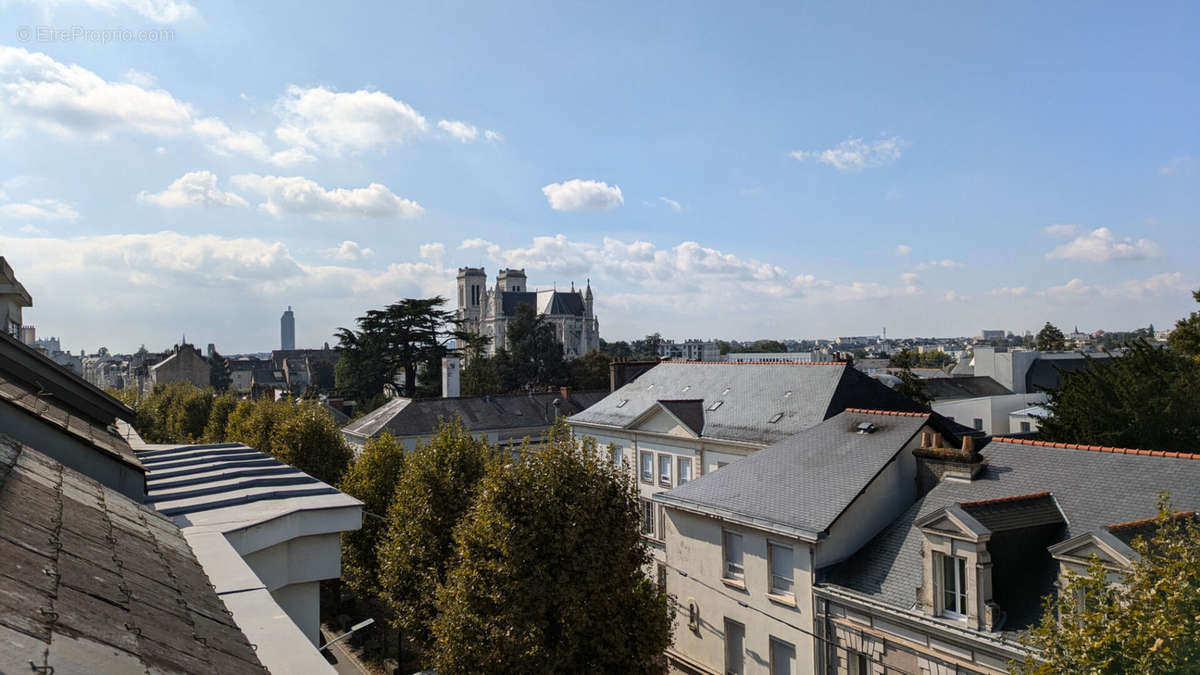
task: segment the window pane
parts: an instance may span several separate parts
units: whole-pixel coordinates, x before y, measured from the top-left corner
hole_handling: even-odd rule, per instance
[[[743,560],[742,539],[741,535],[730,532],[724,532],[725,577],[735,579],[741,579],[743,575]]]
[[[942,556],[938,556],[941,563],[942,574],[943,606],[946,611],[956,612],[957,598],[955,578],[955,570],[954,559]]]
[[[791,547],[775,544],[770,544],[769,554],[771,570],[771,586],[772,592],[786,595],[792,593],[793,571],[793,551]]]
[[[692,464],[692,460],[689,458],[680,458],[678,461],[678,484],[682,485],[691,480]]]
[[[653,458],[651,454],[647,452],[643,452],[640,456],[641,468],[641,479],[648,482],[653,480]]]
[[[728,675],[742,675],[744,671],[744,662],[743,658],[745,630],[743,625],[737,622],[725,619],[725,670]]]
[[[671,480],[671,473],[672,457],[669,455],[659,455],[658,459],[659,469],[659,482],[667,486],[670,486]]]
[[[618,448],[614,448],[612,451],[612,460],[615,467],[621,468],[623,461],[623,453],[622,449]]]
[[[793,672],[795,657],[795,650],[792,645],[772,638],[770,642],[770,671],[772,675],[791,675]]]
[[[642,534],[647,535],[653,535],[654,528],[653,506],[650,501],[642,500],[643,521],[642,524]]]
[[[958,568],[957,587],[958,599],[958,608],[956,611],[961,614],[967,614],[966,589],[966,560],[962,558],[957,558]]]

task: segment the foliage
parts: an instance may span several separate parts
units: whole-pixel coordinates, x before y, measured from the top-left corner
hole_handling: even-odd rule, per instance
[[[481,356],[469,361],[462,369],[460,384],[462,396],[472,396],[493,395],[503,393],[503,388],[499,362],[495,357]]]
[[[226,428],[230,416],[237,407],[239,402],[237,396],[229,391],[216,396],[213,400],[205,427],[202,440],[210,443],[223,442],[226,438]]]
[[[134,426],[143,439],[150,443],[190,443],[202,440],[213,396],[211,390],[200,389],[186,380],[157,384],[149,394],[136,400],[135,407],[136,416]]]
[[[1065,349],[1065,337],[1060,329],[1048,322],[1046,323],[1036,336],[1036,348],[1040,351],[1060,351]]]
[[[932,397],[926,392],[924,381],[912,373],[911,369],[905,368],[894,374],[900,379],[900,383],[894,387],[894,391],[922,405],[927,406],[932,401]]]
[[[361,400],[382,392],[384,386],[403,376],[402,394],[407,397],[416,396],[418,369],[421,364],[438,361],[448,352],[442,341],[451,334],[448,328],[454,313],[439,308],[446,303],[444,298],[436,296],[423,299],[405,299],[378,310],[371,310],[356,319],[358,331],[340,327],[337,334],[343,354],[337,368],[338,386],[353,393]]]
[[[1061,372],[1059,388],[1049,391],[1049,415],[1039,423],[1041,438],[1052,441],[1109,446],[1192,452],[1200,446],[1200,363],[1169,350],[1152,347],[1143,341],[1130,344],[1123,355],[1104,359],[1087,358],[1087,365],[1081,370]]]
[[[1030,634],[1027,646],[1036,651],[1015,671],[1041,675],[1061,673],[1196,673],[1200,668],[1200,563],[1200,527],[1192,514],[1173,514],[1164,494],[1150,539],[1139,537],[1131,545],[1139,555],[1119,586],[1110,583],[1112,573],[1095,556],[1084,575],[1071,574],[1069,585],[1057,597],[1047,598],[1041,622]]]
[[[1188,316],[1178,320],[1168,339],[1170,347],[1179,353],[1200,361],[1200,311],[1193,311]],[[1194,300],[1200,303],[1200,289],[1193,292]]]
[[[497,350],[501,382],[504,391],[532,390],[565,385],[569,376],[563,354],[563,347],[555,335],[554,328],[543,316],[537,315],[533,307],[523,302],[507,323],[505,348]]]
[[[210,373],[209,384],[216,392],[225,392],[229,388],[231,381],[230,367],[227,359],[214,351],[209,360]]]
[[[625,341],[608,342],[601,338],[599,351],[608,356],[613,360],[632,360],[634,353],[629,343]]]
[[[664,341],[660,333],[655,332],[646,336],[641,339],[633,341],[630,346],[634,360],[654,360],[658,359],[660,355],[659,350]]]
[[[942,368],[954,362],[954,358],[946,352],[933,350],[921,353],[916,350],[904,350],[891,355],[888,362],[891,367],[904,368],[920,367],[925,368]]]
[[[377,553],[380,566],[379,582],[385,598],[395,613],[397,621],[417,643],[428,646],[431,642],[431,626],[437,615],[436,600],[437,594],[455,560],[453,530],[473,503],[483,477],[496,454],[486,441],[474,438],[458,417],[441,424],[430,442],[420,446],[407,456],[387,516],[387,534]]]
[[[610,385],[610,364],[613,360],[608,356],[598,351],[593,351],[583,356],[572,360],[568,364],[571,386],[581,390],[607,390]]]
[[[727,353],[784,353],[788,351],[786,345],[777,340],[758,340],[751,343],[735,347],[731,346]]]
[[[671,642],[672,613],[665,593],[642,571],[651,559],[639,531],[639,510],[636,487],[630,477],[600,458],[593,440],[577,443],[566,424],[560,421],[550,431],[545,444],[528,452],[523,462],[491,470],[485,480],[478,501],[454,535],[459,559],[438,596],[438,616],[434,623],[436,669],[441,673],[665,672],[664,652]]]
[[[364,502],[365,514],[361,529],[342,533],[342,566],[344,578],[359,597],[374,597],[380,594],[378,577],[379,565],[376,553],[379,542],[386,532],[385,523],[376,517],[386,513],[392,501],[404,464],[403,445],[386,431],[381,436],[367,440],[362,451],[347,471],[339,486],[342,491]]]
[[[318,391],[327,392],[335,387],[335,364],[323,358],[310,359],[310,380],[312,385],[316,387]]]
[[[274,455],[271,446],[272,435],[275,427],[287,414],[287,403],[265,397],[254,400],[242,400],[229,415],[226,426],[226,441],[242,443],[261,452]]]
[[[283,412],[270,431],[270,454],[280,461],[290,465],[330,485],[336,485],[341,479],[353,457],[352,452],[328,412],[319,404],[313,401],[293,402],[287,401],[274,404]]]

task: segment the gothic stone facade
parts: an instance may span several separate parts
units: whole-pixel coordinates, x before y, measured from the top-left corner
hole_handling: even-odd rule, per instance
[[[466,329],[492,338],[488,353],[493,355],[498,347],[506,345],[506,330],[508,321],[515,315],[520,304],[528,304],[554,328],[556,336],[563,346],[566,359],[575,358],[599,349],[598,321],[593,312],[593,297],[589,282],[583,293],[573,288],[569,291],[546,290],[528,291],[524,269],[503,269],[498,272],[495,287],[488,289],[485,268],[459,268],[457,278],[458,317]]]

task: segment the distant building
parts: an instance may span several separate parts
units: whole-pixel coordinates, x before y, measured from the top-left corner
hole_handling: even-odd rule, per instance
[[[746,353],[729,353],[724,356],[724,361],[732,363],[808,363],[814,361],[812,352],[792,352],[758,353],[744,352]]]
[[[20,333],[19,338],[21,342],[32,347],[36,342],[36,330],[34,325],[23,325],[20,329]]]
[[[1018,434],[1032,433],[1039,431],[1041,421],[1050,415],[1049,411],[1046,407],[1039,405],[1014,411],[1009,414],[1009,433]]]
[[[1006,338],[1006,330],[991,330],[983,329],[980,334],[980,340],[984,341],[1001,340]]]
[[[281,350],[295,350],[295,321],[294,314],[290,305],[281,317]]]
[[[990,435],[997,435],[1021,432],[1022,428],[1019,423],[1015,428],[1012,423],[1012,413],[1045,402],[1048,396],[1043,392],[1013,393],[990,376],[974,376],[931,379],[923,382],[925,393],[931,397],[931,408],[936,412],[958,423]]]
[[[658,346],[658,354],[659,358],[690,361],[720,361],[721,357],[719,344],[714,340],[688,339],[678,343],[673,340],[665,340]]]
[[[1044,352],[1020,349],[1005,351],[991,347],[977,346],[974,352],[973,375],[978,376],[989,376],[1013,392],[1021,394],[1041,392],[1059,386],[1060,372],[1078,370],[1087,366],[1087,358],[1077,352]],[[1107,358],[1111,355],[1106,352],[1088,353],[1092,359]]]
[[[19,339],[22,325],[22,308],[32,307],[32,298],[20,282],[16,280],[15,273],[4,258],[0,255],[0,330]]]
[[[594,314],[594,301],[589,281],[584,292],[577,291],[572,283],[570,291],[547,290],[529,291],[524,270],[505,269],[498,272],[495,288],[488,290],[485,268],[465,268],[458,269],[457,282],[457,317],[468,331],[491,338],[488,352],[493,355],[497,349],[507,345],[507,325],[521,305],[528,305],[540,316],[553,327],[556,337],[563,346],[564,356],[570,360],[599,349],[599,336],[598,321]]]
[[[203,388],[209,386],[211,374],[209,363],[203,357],[199,349],[190,344],[184,343],[175,347],[168,357],[149,367],[149,388],[153,388],[155,385],[178,381],[187,381],[198,387]]]

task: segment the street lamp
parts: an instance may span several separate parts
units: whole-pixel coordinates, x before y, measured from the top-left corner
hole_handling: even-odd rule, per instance
[[[348,637],[359,630],[365,628],[374,623],[374,618],[369,618],[351,627],[349,631],[331,640],[324,645],[319,647],[319,651],[323,651],[332,645]]]

